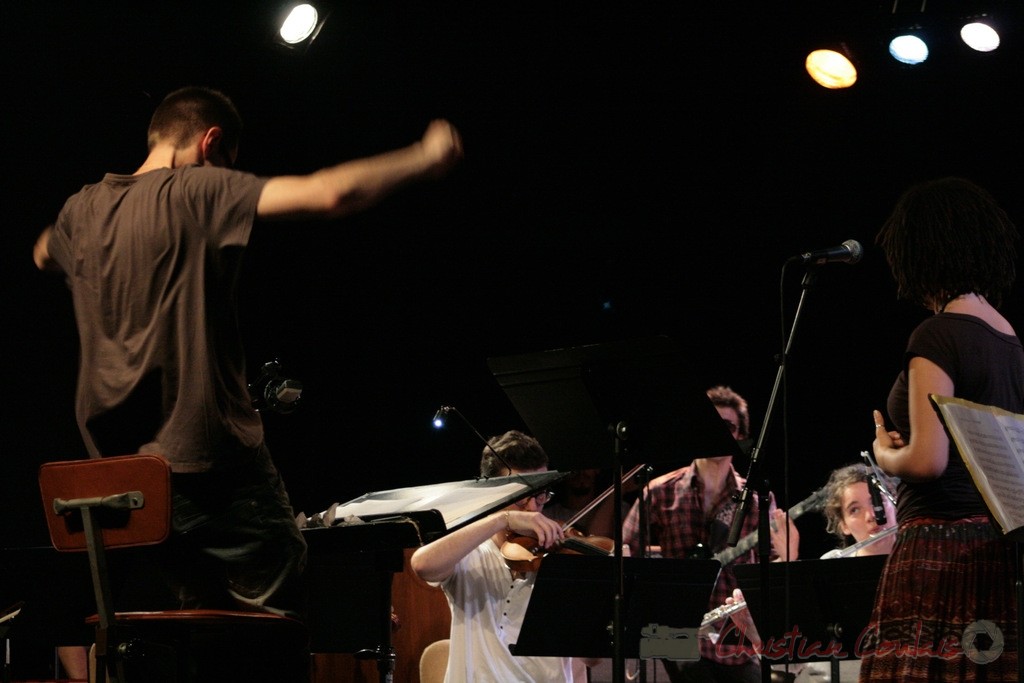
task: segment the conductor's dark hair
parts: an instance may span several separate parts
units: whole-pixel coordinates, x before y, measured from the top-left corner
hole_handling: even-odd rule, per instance
[[[214,126],[222,128],[222,141],[225,150],[237,151],[242,128],[242,120],[233,102],[223,93],[215,89],[198,86],[187,86],[169,93],[158,106],[152,116],[148,131],[148,146],[151,150],[159,141],[171,141],[177,149],[185,146],[197,135]]]

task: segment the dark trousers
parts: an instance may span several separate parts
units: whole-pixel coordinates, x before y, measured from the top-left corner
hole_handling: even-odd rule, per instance
[[[167,575],[178,593],[183,608],[232,609],[267,611],[304,620],[306,612],[306,599],[303,575],[307,559],[306,543],[299,530],[283,483],[265,447],[261,447],[249,458],[212,472],[173,475],[173,533],[166,546]]]

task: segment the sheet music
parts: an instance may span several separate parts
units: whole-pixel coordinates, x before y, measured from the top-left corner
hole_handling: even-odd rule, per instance
[[[334,518],[339,521],[349,516],[362,516],[397,514],[435,509],[439,511],[448,527],[458,520],[507,498],[513,498],[521,493],[525,495],[530,488],[522,482],[510,482],[501,485],[478,488],[453,488],[450,484],[402,489],[377,494],[334,506]]]
[[[981,405],[958,399],[932,396],[948,429],[992,512],[1006,533],[1024,527],[1024,506],[1021,502],[1020,492],[1024,484],[1024,415],[1019,415],[990,406]]]

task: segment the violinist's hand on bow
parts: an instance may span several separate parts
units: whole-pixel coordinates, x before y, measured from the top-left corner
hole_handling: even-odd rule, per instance
[[[563,539],[565,534],[560,523],[544,515],[540,512],[523,510],[508,510],[506,514],[508,515],[507,524],[510,531],[516,535],[527,536],[537,539],[539,547],[546,548],[553,548]]]

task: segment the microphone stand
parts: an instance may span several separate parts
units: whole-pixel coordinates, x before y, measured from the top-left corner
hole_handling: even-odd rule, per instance
[[[615,522],[614,535],[614,573],[613,620],[611,626],[613,653],[613,683],[625,683],[625,665],[622,627],[624,591],[624,562],[622,548],[623,537],[622,532],[622,488],[623,468],[622,464],[623,442],[629,437],[629,428],[627,423],[623,421],[609,426],[614,436],[615,471],[614,476],[614,505],[613,510]]]
[[[1024,632],[1024,540],[1017,540],[1014,544],[1016,558],[1015,577],[1015,587],[1017,606],[1018,661],[1018,683],[1024,683],[1024,666],[1021,666],[1020,641],[1021,637],[1020,634]]]
[[[641,550],[641,557],[648,558],[650,553],[649,544],[649,506],[650,502],[645,495],[652,471],[651,466],[647,466],[636,474],[636,480],[639,485],[638,507],[639,543]],[[638,658],[637,662],[638,666],[638,683],[647,683],[647,666],[646,661]],[[616,526],[621,529],[622,525],[621,520]]]
[[[807,294],[814,282],[816,273],[814,265],[810,264],[802,281],[802,291],[786,343],[779,362],[775,380],[767,407],[763,424],[757,440],[750,452],[750,462],[746,479],[743,488],[737,495],[737,507],[728,538],[728,545],[733,548],[738,542],[745,518],[749,510],[750,498],[750,483],[756,476],[760,477],[759,460],[762,446],[768,433],[778,392],[785,374],[786,363]],[[762,600],[759,609],[759,619],[754,622],[767,625],[769,617],[769,595],[770,585],[768,564],[770,555],[770,540],[768,509],[769,501],[768,481],[759,479],[758,484],[759,517],[758,536],[761,588]],[[762,657],[761,664],[762,683],[771,683],[771,668],[768,660]]]

